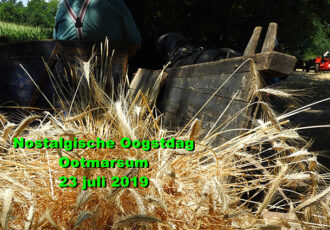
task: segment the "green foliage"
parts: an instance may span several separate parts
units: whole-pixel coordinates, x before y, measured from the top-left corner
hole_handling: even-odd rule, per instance
[[[149,51],[151,57],[154,52],[153,45],[157,37],[167,32],[180,32],[194,45],[208,47],[230,47],[243,52],[254,28],[258,25],[264,27],[262,36],[264,36],[269,22],[273,21],[279,23],[278,39],[281,51],[289,53],[301,58],[308,59],[319,55],[329,48],[330,38],[330,0],[298,0],[294,1],[282,0],[234,0],[226,1],[204,0],[146,0],[142,1],[130,0],[124,0],[132,12],[134,18],[140,29],[144,40],[144,45]],[[55,17],[59,0],[51,0],[47,2],[43,0],[30,0],[25,8],[19,0],[0,0],[0,21],[50,28],[54,27]]]
[[[0,36],[6,36],[12,41],[36,40],[43,39],[48,39],[52,38],[52,33],[55,21],[55,17],[59,1],[60,0],[50,0],[48,3],[44,0],[30,0],[25,8],[22,3],[22,2],[14,0],[0,0]]]
[[[320,56],[326,51],[330,49],[330,28],[329,24],[327,25],[322,24],[320,19],[315,18],[314,22],[315,32],[310,38],[310,44],[305,46],[307,47],[305,51],[304,53],[303,51],[303,59],[307,60],[317,57],[315,56]]]
[[[314,55],[319,55],[329,42],[329,22],[330,0],[298,0],[294,1],[282,0],[235,0],[225,1],[203,0],[184,0],[180,1],[172,0],[146,0],[142,1],[130,0],[126,0],[126,2],[132,12],[137,24],[141,30],[144,40],[148,42],[154,41],[156,37],[169,32],[180,32],[193,43],[197,46],[214,47],[230,47],[242,52],[247,44],[255,26],[263,26],[263,33],[261,39],[264,38],[267,28],[269,22],[277,22],[279,25],[278,35],[281,51],[295,55],[302,58]]]
[[[0,0],[0,20],[2,21],[33,26],[49,27],[53,27],[55,22],[55,17],[58,5],[60,0],[51,0],[47,2],[44,0],[30,0],[25,8],[20,1],[12,0]]]
[[[1,0],[0,5],[0,19],[1,21],[14,22],[18,23],[23,21],[23,12],[24,8],[22,2],[18,2],[15,0]]]
[[[26,22],[28,25],[37,26],[50,27],[54,27],[56,13],[58,4],[59,4],[59,0],[52,0],[49,2],[45,2],[45,0],[30,0],[28,3],[27,7],[25,8]]]
[[[20,41],[33,40],[48,39],[52,37],[52,31],[54,31],[50,28],[35,27],[19,25],[13,23],[1,22],[0,20],[0,37],[4,36],[8,37],[11,41]]]

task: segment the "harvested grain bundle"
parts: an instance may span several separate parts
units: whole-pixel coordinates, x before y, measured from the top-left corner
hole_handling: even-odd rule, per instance
[[[210,146],[210,139],[220,131],[213,132],[201,138],[200,121],[196,120],[192,121],[185,131],[174,132],[162,129],[160,116],[155,115],[154,108],[149,106],[148,96],[141,93],[135,98],[126,101],[124,93],[114,101],[101,91],[103,79],[87,71],[81,77],[80,84],[72,91],[76,96],[72,103],[66,117],[61,113],[56,114],[44,113],[42,118],[33,116],[25,118],[18,126],[10,123],[2,116],[0,165],[1,223],[3,229],[138,229],[204,229],[267,228],[279,226],[289,227],[296,225],[323,229],[329,227],[327,196],[329,192],[325,181],[329,179],[329,174],[319,174],[319,166],[314,153],[308,152],[306,142],[297,134],[296,129],[285,127],[288,117],[295,113],[272,117],[272,121],[258,120],[257,125],[238,136],[221,145]],[[78,148],[73,151],[62,149],[15,148],[11,140],[17,136],[33,141],[47,139],[58,140],[62,137],[67,140],[113,140],[116,144],[116,148],[108,149]],[[123,148],[119,143],[124,136],[134,140],[167,140],[174,137],[178,140],[195,140],[195,150],[161,148],[145,151],[139,148]],[[148,160],[149,168],[117,167],[102,168],[62,167],[59,162],[62,157],[81,162],[82,158],[93,160]],[[110,177],[128,178],[131,182],[136,178],[148,178],[148,188],[131,183],[127,186],[110,186]],[[280,211],[289,212],[288,218],[271,219],[266,215],[271,211]],[[108,187],[102,187],[102,178],[109,178]],[[92,188],[82,190],[84,183],[88,185],[87,178]],[[26,124],[34,119],[33,127]],[[272,112],[268,112],[268,117],[273,116]],[[63,177],[68,179],[65,183]],[[138,185],[143,184],[138,180]]]

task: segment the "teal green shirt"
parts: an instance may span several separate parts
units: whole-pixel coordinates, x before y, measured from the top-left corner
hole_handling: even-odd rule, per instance
[[[139,31],[129,10],[123,1],[124,0],[91,0],[88,6],[84,20],[82,29],[83,31],[83,38],[88,39],[99,40],[103,39],[107,36],[111,40],[130,43],[141,44],[141,36]],[[56,18],[54,33],[54,39],[63,40],[69,40],[78,39],[78,38],[74,23],[69,14],[63,2],[62,2],[59,7]],[[84,1],[85,0],[68,0],[71,6],[76,15],[79,15],[80,10]]]

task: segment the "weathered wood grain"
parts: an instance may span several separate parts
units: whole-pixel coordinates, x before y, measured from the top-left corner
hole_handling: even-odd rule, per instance
[[[234,94],[238,93],[234,99],[247,102],[249,101],[248,93],[250,88],[246,86],[251,85],[250,78],[250,72],[245,72],[232,75],[228,74],[212,75],[206,75],[204,78],[208,80],[201,80],[201,77],[178,78],[168,78],[164,86],[164,90],[170,90],[170,88],[186,89],[192,92],[197,92],[211,96],[213,92],[214,92],[220,88],[219,92],[215,94],[219,96],[230,99],[233,98]]]
[[[241,132],[241,128],[247,128],[250,115],[252,114],[251,109],[248,105],[253,99],[251,96],[255,82],[256,76],[253,75],[252,66],[253,61],[242,58],[235,58],[234,61],[223,60],[221,61],[169,69],[165,71],[168,75],[160,92],[157,102],[157,107],[163,114],[165,127],[173,129],[181,129],[192,119],[201,108],[204,107],[202,111],[198,113],[197,118],[203,120],[203,129],[204,135],[214,126],[220,130],[225,131],[215,140],[214,144],[220,144],[227,140],[236,136]],[[145,95],[159,75],[161,71],[139,70],[130,87],[130,93],[136,94],[140,88]],[[244,61],[247,62],[235,74],[229,73],[226,71],[233,70]],[[213,93],[213,98],[209,100]],[[208,105],[205,104],[209,99]],[[220,86],[221,88],[217,93]]]
[[[237,69],[237,67],[249,58],[255,62],[257,70],[261,72],[264,75],[275,77],[286,77],[292,73],[296,61],[295,57],[285,54],[273,51],[271,52],[256,54],[251,56],[232,58],[218,61],[175,68],[167,69],[166,72],[168,74],[167,81],[171,83],[170,79],[175,78],[177,83],[179,78],[196,78],[190,81],[198,81],[198,78],[203,79],[207,76],[210,76],[210,81],[208,81],[208,86],[216,86],[211,82],[215,79],[221,82],[221,76],[227,77]],[[148,88],[159,75],[161,71],[141,70],[140,76],[133,79],[130,87],[133,92],[137,89],[143,89],[143,87]],[[240,74],[248,73],[251,67],[251,63],[243,66],[237,72],[237,76]],[[226,92],[231,89],[223,89],[222,92]],[[206,84],[204,80],[201,80],[201,84]],[[211,76],[219,76],[218,79]],[[199,83],[194,86],[198,87]],[[180,83],[181,86],[184,83]],[[234,78],[236,78],[235,74]]]
[[[230,139],[238,135],[242,129],[247,128],[253,116],[253,108],[248,104],[254,99],[250,96],[254,89],[256,77],[253,73],[252,68],[252,63],[256,63],[256,68],[264,74],[271,74],[275,76],[286,76],[292,72],[296,59],[295,57],[277,52],[268,52],[245,57],[232,58],[215,62],[181,67],[169,69],[165,71],[168,75],[159,96],[157,104],[158,108],[163,114],[165,127],[180,130],[188,123],[211,96],[223,83],[224,85],[197,117],[203,120],[203,129],[204,135],[213,126],[220,116],[223,116],[218,122],[216,127],[222,130],[219,137],[214,141],[214,144],[221,144]],[[143,91],[147,90],[155,82],[161,71],[140,70],[138,78],[134,79],[130,88],[131,92],[136,92],[140,89]],[[224,83],[243,61],[248,61],[243,67],[224,84]],[[226,108],[226,113],[222,113]],[[232,99],[230,106],[228,105]]]
[[[247,45],[245,50],[243,56],[249,56],[255,54],[255,53],[259,40],[262,29],[262,27],[255,27],[255,28],[251,37],[249,41],[248,45]]]
[[[257,54],[252,56],[253,60],[254,60],[257,67],[257,70],[261,71],[264,75],[271,77],[286,77],[290,75],[293,71],[296,61],[296,57],[282,53],[274,51],[270,52],[269,52]]]
[[[273,22],[271,22],[268,27],[267,33],[265,38],[261,52],[261,53],[270,52],[274,50],[276,41],[277,32],[278,24]]]
[[[172,68],[165,70],[167,77],[166,81],[170,83],[172,80],[169,79],[177,79],[173,81],[180,82],[180,79],[193,79],[188,81],[200,82],[205,85],[205,76],[210,76],[213,81],[223,82],[247,59],[237,58],[233,58],[231,59],[221,60],[219,61],[199,64],[180,67]],[[130,90],[133,95],[137,95],[136,94],[140,88],[145,95],[147,90],[152,86],[161,72],[161,70],[153,71],[145,69],[139,69],[130,86]],[[237,74],[232,77],[236,80],[237,75],[246,73],[250,72],[252,62],[248,60],[241,68],[237,70]],[[209,86],[213,84],[211,79],[211,82],[207,81]]]
[[[233,100],[217,96],[214,96],[206,106],[205,104],[210,97],[210,95],[194,92],[188,90],[175,88],[170,88],[172,89],[161,93],[158,102],[158,108],[162,111],[172,114],[171,118],[164,115],[165,125],[171,127],[169,128],[181,127],[185,126],[188,121],[193,118],[198,111],[204,106],[203,110],[196,117],[203,120],[203,127],[205,130],[209,130],[221,115],[221,118],[217,124],[217,127],[225,125],[225,121],[230,121],[225,130],[232,129],[246,128],[246,121],[248,108],[244,109],[248,104],[247,102]],[[226,132],[223,136],[227,138],[231,138],[239,133],[239,131]],[[233,118],[235,114],[237,114],[237,119]],[[175,119],[172,119],[174,115]]]

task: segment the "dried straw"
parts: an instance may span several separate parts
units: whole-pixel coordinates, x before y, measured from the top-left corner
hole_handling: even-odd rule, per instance
[[[176,132],[164,129],[150,101],[150,95],[144,95],[148,103],[137,103],[143,101],[142,97],[126,100],[126,95],[120,95],[114,100],[115,92],[95,92],[101,89],[112,90],[105,85],[110,83],[106,78],[111,67],[108,63],[111,57],[101,56],[99,64],[94,56],[79,74],[79,69],[74,70],[77,74],[79,83],[66,90],[76,97],[71,103],[63,99],[64,104],[71,105],[71,111],[65,116],[61,113],[55,114],[45,113],[37,126],[32,122],[39,118],[34,115],[28,116],[18,125],[11,125],[2,115],[2,137],[6,140],[0,143],[0,167],[1,221],[2,229],[138,229],[209,229],[266,228],[298,224],[319,230],[329,227],[327,196],[329,192],[326,181],[330,179],[328,173],[321,174],[318,170],[321,166],[316,160],[314,153],[307,151],[306,142],[297,134],[296,129],[288,129],[286,119],[309,107],[278,116],[265,105],[268,115],[264,121],[261,117],[254,127],[221,145],[215,146],[210,145],[212,138],[227,130],[213,130],[207,139],[200,138],[201,134],[210,130],[202,130],[202,121],[192,119],[183,131]],[[187,153],[178,150],[164,149],[153,149],[147,152],[140,149],[124,149],[118,146],[114,149],[78,149],[73,152],[53,149],[15,149],[8,139],[15,137],[23,137],[29,140],[66,138],[73,139],[95,140],[99,137],[104,140],[113,140],[119,143],[120,139],[125,136],[141,140],[150,140],[175,137],[183,140],[196,139],[196,151]],[[72,168],[61,168],[58,163],[61,155],[73,159],[147,159],[150,165],[149,169],[109,168],[100,169]],[[81,191],[81,179],[84,175],[89,178],[105,177],[109,179],[114,176],[138,177],[145,176],[149,178],[150,184],[148,188],[109,188],[95,188]],[[292,212],[299,220],[288,218],[270,225],[261,214],[269,211]],[[76,188],[59,188],[60,176],[76,176],[80,182]],[[257,92],[257,82],[254,96],[261,97],[262,89]],[[101,55],[111,55],[105,49]],[[151,90],[151,95],[157,95],[157,90]]]

